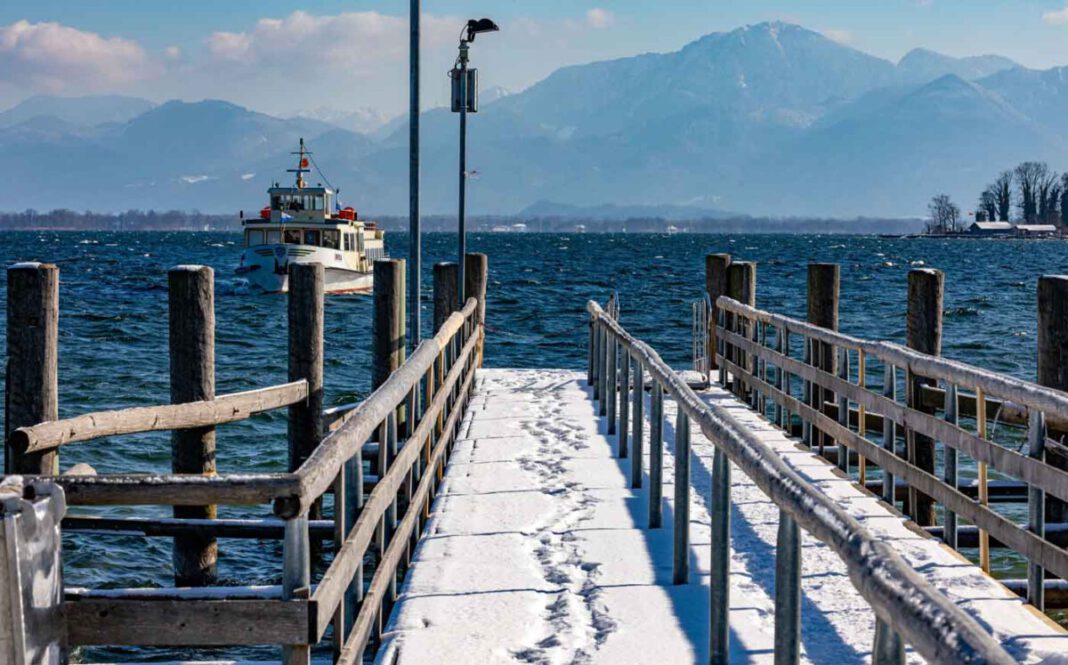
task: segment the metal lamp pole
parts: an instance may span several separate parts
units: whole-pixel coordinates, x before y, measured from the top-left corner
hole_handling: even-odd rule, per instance
[[[452,81],[452,111],[460,113],[459,162],[458,249],[459,249],[457,279],[458,308],[462,309],[464,302],[466,242],[466,194],[467,172],[466,166],[467,138],[467,112],[477,113],[477,69],[468,69],[470,45],[478,34],[500,30],[497,24],[487,18],[469,20],[466,25],[459,46],[459,55],[456,65],[450,74]]]
[[[458,279],[457,292],[459,300],[457,309],[462,309],[464,304],[466,240],[466,202],[467,174],[466,170],[467,144],[467,113],[469,101],[468,94],[468,80],[469,42],[462,39],[459,48],[459,66],[458,71],[460,95],[459,176],[458,233]]]
[[[412,352],[417,348],[421,340],[421,233],[420,200],[420,34],[421,0],[411,0],[410,9],[410,61],[409,182],[409,219],[410,251],[408,270],[409,306],[409,336]]]

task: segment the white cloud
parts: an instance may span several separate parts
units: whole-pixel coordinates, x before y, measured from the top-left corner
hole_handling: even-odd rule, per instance
[[[594,8],[586,11],[586,21],[589,26],[595,29],[604,29],[609,27],[615,23],[615,17],[613,13],[602,8]]]
[[[264,18],[257,21],[253,28],[244,32],[215,32],[207,38],[208,53],[216,60],[247,65],[264,65],[291,66],[304,69],[321,65],[343,66],[349,75],[370,75],[380,64],[407,59],[408,23],[406,17],[384,15],[374,11],[351,12],[332,16],[316,16],[297,10],[284,18]],[[458,40],[460,20],[423,16],[424,46],[433,46],[441,43],[448,35]]]
[[[1043,22],[1049,25],[1068,25],[1068,6],[1060,10],[1047,12],[1042,15]]]
[[[854,36],[849,30],[828,29],[822,31],[822,34],[833,41],[838,43],[847,45],[852,44],[855,40]]]
[[[157,72],[158,67],[140,45],[133,41],[120,38],[107,38],[95,33],[83,31],[54,22],[33,23],[23,20],[7,26],[0,26],[0,80],[33,90],[50,92],[85,91],[112,87],[147,78]]]

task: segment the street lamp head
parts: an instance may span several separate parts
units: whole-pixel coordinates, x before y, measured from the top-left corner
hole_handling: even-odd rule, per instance
[[[466,42],[473,42],[477,34],[488,32],[498,31],[499,27],[494,21],[488,18],[483,18],[479,19],[472,19],[467,22],[466,31]]]

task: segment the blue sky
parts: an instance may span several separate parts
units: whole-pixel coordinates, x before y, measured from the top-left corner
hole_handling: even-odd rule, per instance
[[[280,0],[5,0],[0,6],[0,106],[8,106],[31,94],[125,93],[156,100],[223,98],[266,112],[285,114],[318,107],[343,108],[368,107],[387,116],[405,109],[407,2],[319,0],[300,2]],[[485,86],[498,85],[514,91],[530,85],[560,66],[645,52],[674,50],[702,35],[768,20],[783,20],[799,24],[866,52],[894,60],[916,46],[956,55],[999,53],[1036,69],[1068,64],[1068,0],[597,0],[424,0],[425,23],[424,88],[428,104],[443,103],[448,85],[444,73],[451,64],[460,27],[466,17],[488,15],[502,24],[502,33],[479,39],[474,56]]]

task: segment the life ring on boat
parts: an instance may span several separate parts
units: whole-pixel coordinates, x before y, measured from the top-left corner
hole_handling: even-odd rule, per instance
[[[267,207],[262,208],[259,215],[260,219],[267,220],[271,218],[271,209],[268,205]]]

